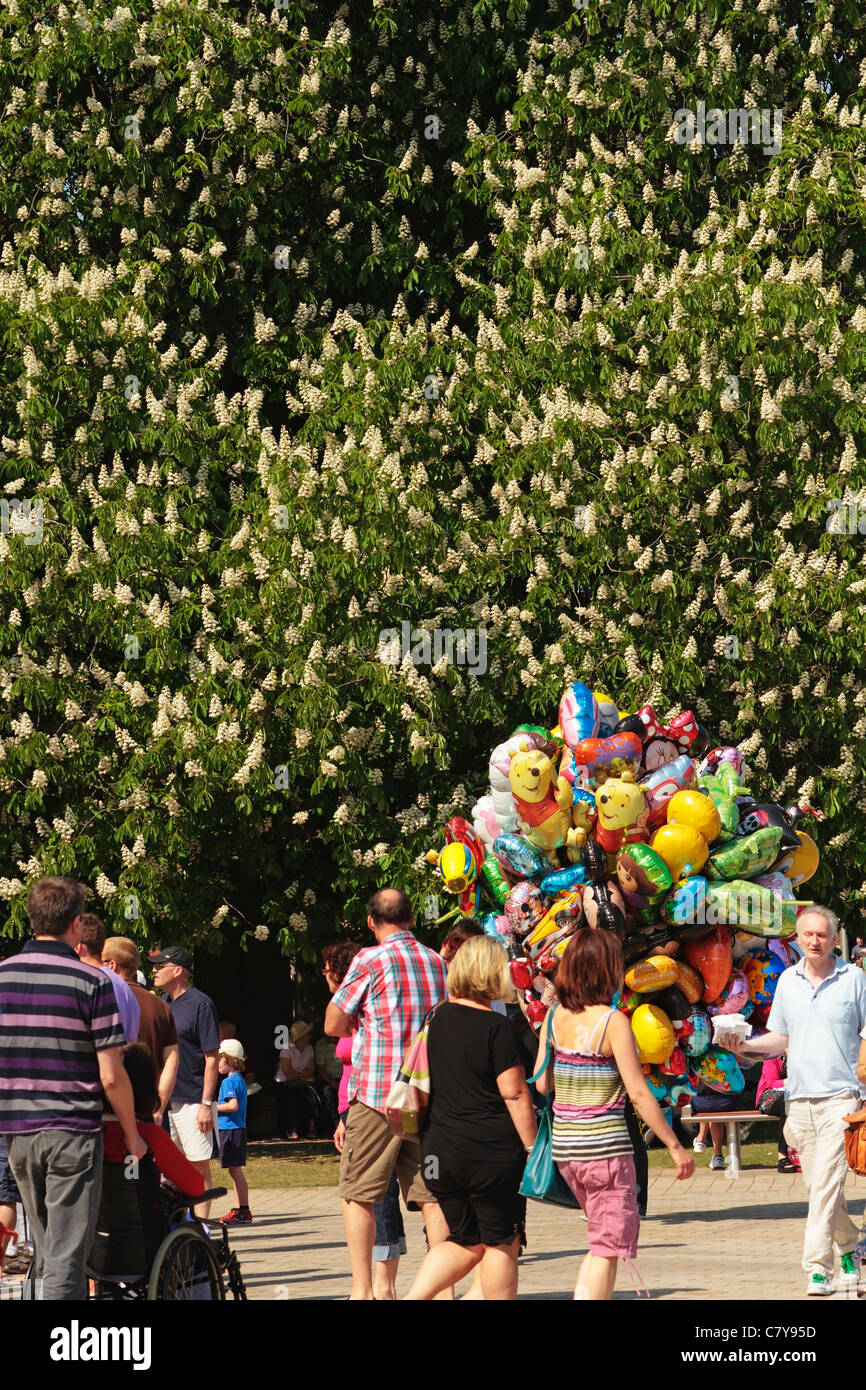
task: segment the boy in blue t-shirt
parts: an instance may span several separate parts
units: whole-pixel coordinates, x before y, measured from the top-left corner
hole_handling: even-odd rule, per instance
[[[243,1169],[246,1161],[246,1130],[247,1090],[243,1075],[246,1058],[241,1044],[237,1039],[227,1039],[219,1045],[219,1073],[222,1078],[217,1105],[220,1158],[222,1168],[228,1170],[234,1186],[235,1206],[221,1219],[232,1224],[249,1223],[253,1220],[248,1204],[248,1186]]]

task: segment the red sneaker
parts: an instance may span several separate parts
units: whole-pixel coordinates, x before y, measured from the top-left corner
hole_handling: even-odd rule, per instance
[[[221,1220],[227,1224],[248,1224],[252,1222],[253,1218],[249,1208],[243,1208],[239,1209],[231,1209]]]

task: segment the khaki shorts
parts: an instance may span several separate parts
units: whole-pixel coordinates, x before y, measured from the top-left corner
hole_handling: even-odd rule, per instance
[[[218,1118],[215,1104],[211,1105],[213,1129],[205,1135],[199,1129],[197,1120],[199,1108],[199,1103],[176,1103],[172,1102],[169,1109],[170,1136],[189,1161],[194,1163],[208,1161],[219,1156],[215,1149],[214,1135],[217,1129]]]
[[[339,1194],[343,1200],[376,1204],[384,1199],[392,1174],[395,1170],[403,1199],[408,1209],[416,1210],[422,1203],[437,1201],[421,1178],[421,1153],[419,1140],[401,1138],[393,1133],[384,1115],[356,1100],[350,1104],[346,1122],[346,1132],[340,1167]]]

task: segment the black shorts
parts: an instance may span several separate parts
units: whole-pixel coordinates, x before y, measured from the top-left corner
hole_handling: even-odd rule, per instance
[[[246,1162],[247,1130],[243,1129],[224,1129],[219,1131],[219,1151],[221,1167],[226,1168],[244,1166]]]
[[[9,1164],[8,1153],[5,1136],[0,1135],[0,1205],[7,1205],[14,1208],[21,1200],[21,1196]]]
[[[422,1168],[427,1186],[436,1198],[449,1226],[449,1240],[462,1246],[493,1246],[510,1245],[518,1235],[524,1237],[527,1200],[518,1192],[525,1168],[525,1157],[503,1163],[465,1159],[456,1156],[439,1158],[437,1178],[432,1176],[432,1155],[425,1150]]]
[[[692,1113],[710,1116],[723,1114],[728,1111],[738,1111],[744,1108],[742,1094],[718,1093],[711,1094],[699,1094],[693,1097],[691,1103]]]

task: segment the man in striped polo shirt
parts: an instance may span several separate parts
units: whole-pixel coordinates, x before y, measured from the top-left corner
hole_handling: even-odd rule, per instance
[[[126,1041],[111,984],[105,974],[79,961],[74,949],[80,942],[85,899],[83,887],[72,879],[51,877],[36,882],[28,897],[27,910],[34,939],[26,943],[21,953],[0,963],[0,1132],[6,1136],[11,1168],[21,1193],[35,1245],[31,1289],[46,1300],[82,1301],[87,1293],[83,1266],[93,1240],[101,1190],[103,1090],[120,1124],[129,1154],[141,1159],[148,1148],[137,1132],[131,1087],[120,1054]]]
[[[374,1203],[383,1200],[395,1168],[404,1200],[411,1210],[421,1206],[431,1246],[448,1239],[448,1227],[436,1200],[421,1178],[421,1156],[419,1139],[402,1139],[392,1133],[385,1114],[387,1098],[408,1047],[431,1008],[446,998],[446,967],[440,956],[419,943],[411,931],[414,921],[410,900],[399,890],[381,889],[369,899],[367,923],[376,940],[376,946],[361,950],[353,959],[325,1014],[324,1032],[332,1037],[349,1036],[357,1028],[352,1055],[348,1114],[341,1160],[339,1187],[353,1278],[351,1299],[372,1299],[372,1253],[375,1235]]]

